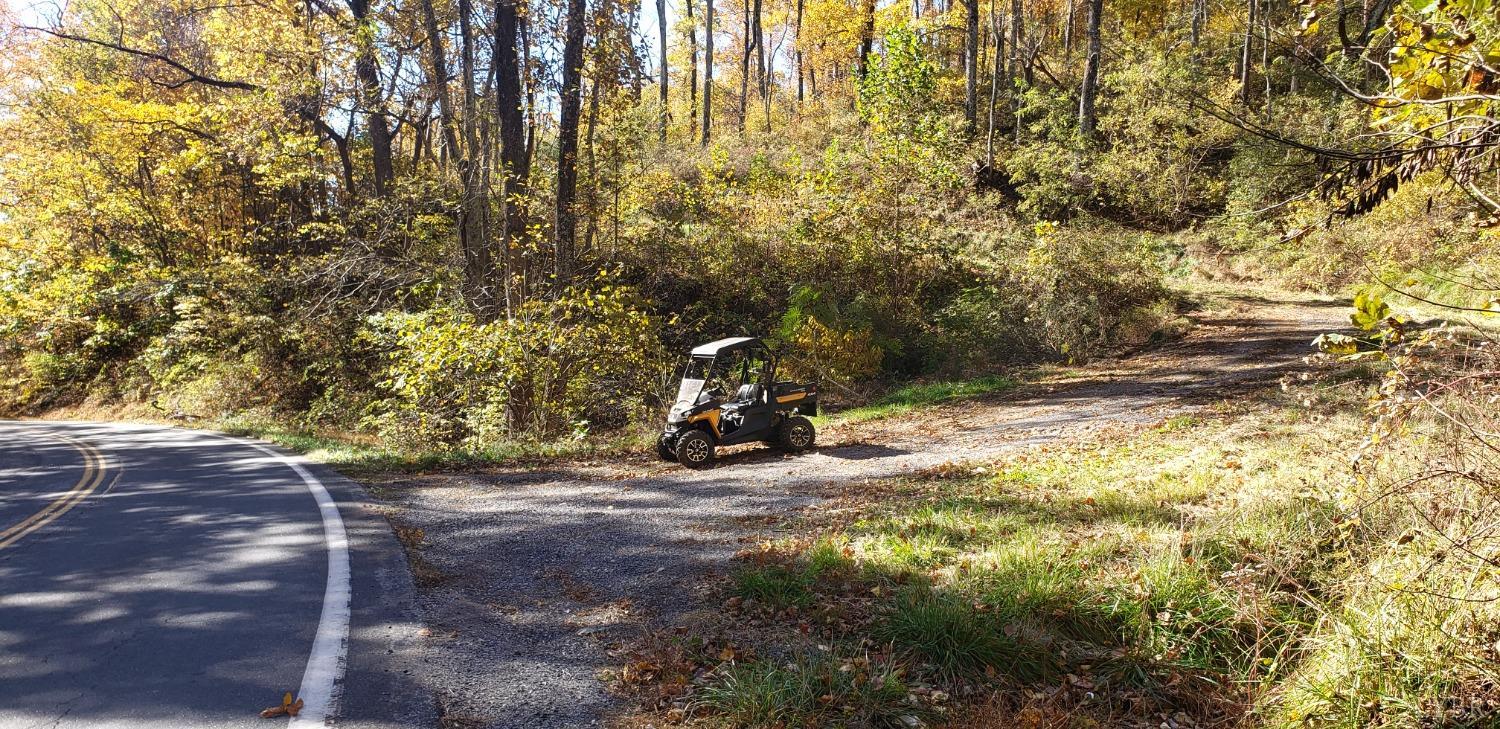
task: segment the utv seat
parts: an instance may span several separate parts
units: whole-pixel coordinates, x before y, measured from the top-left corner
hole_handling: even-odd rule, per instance
[[[721,409],[723,419],[737,427],[743,423],[742,409],[758,404],[763,400],[764,390],[763,385],[753,383],[740,386],[732,399],[724,403]]]
[[[755,383],[743,385],[739,387],[731,404],[753,404],[761,401],[763,393],[763,386]]]

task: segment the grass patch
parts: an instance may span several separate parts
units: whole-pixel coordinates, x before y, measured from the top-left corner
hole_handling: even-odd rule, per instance
[[[807,572],[784,565],[772,564],[739,569],[734,575],[734,594],[744,599],[779,608],[794,606],[807,606],[814,596],[811,589],[812,579]]]
[[[874,635],[911,654],[947,678],[997,673],[1023,680],[1036,680],[1053,672],[1044,648],[1017,639],[1018,625],[1001,623],[993,614],[980,611],[973,602],[959,595],[922,588],[913,588],[902,593],[874,630]]]
[[[862,654],[821,652],[799,655],[783,663],[765,660],[729,664],[718,669],[716,677],[703,689],[695,708],[713,713],[735,727],[883,726],[896,727],[915,725],[925,710],[908,702],[908,690],[899,667],[888,662],[872,662]]]
[[[1016,380],[1003,375],[990,375],[972,379],[909,384],[898,388],[861,407],[853,408],[819,418],[822,424],[856,423],[898,416],[922,408],[962,399],[996,394],[1013,389],[1017,384]]]

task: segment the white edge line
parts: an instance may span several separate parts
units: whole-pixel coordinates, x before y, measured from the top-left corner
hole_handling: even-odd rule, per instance
[[[295,472],[302,480],[317,502],[321,516],[328,555],[328,571],[321,613],[314,640],[297,696],[305,702],[301,712],[289,720],[289,727],[322,727],[336,713],[346,661],[351,611],[351,576],[347,537],[338,506],[322,483],[298,461],[259,443],[213,433],[222,439],[251,447],[268,455]]]

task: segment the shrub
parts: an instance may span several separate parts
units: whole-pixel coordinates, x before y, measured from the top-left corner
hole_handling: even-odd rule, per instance
[[[385,350],[387,363],[380,386],[389,396],[376,404],[372,422],[385,437],[408,446],[427,443],[482,446],[522,434],[546,437],[585,432],[601,421],[617,425],[653,403],[664,362],[659,344],[658,319],[650,315],[631,289],[607,284],[592,288],[575,288],[554,300],[533,300],[523,305],[510,320],[479,322],[470,314],[441,309],[413,314],[387,314],[372,318],[366,335]]]

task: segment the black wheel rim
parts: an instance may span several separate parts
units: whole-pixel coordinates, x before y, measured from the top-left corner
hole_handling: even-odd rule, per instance
[[[811,431],[807,426],[799,424],[793,427],[788,435],[789,443],[793,446],[799,448],[807,447],[811,441]]]

